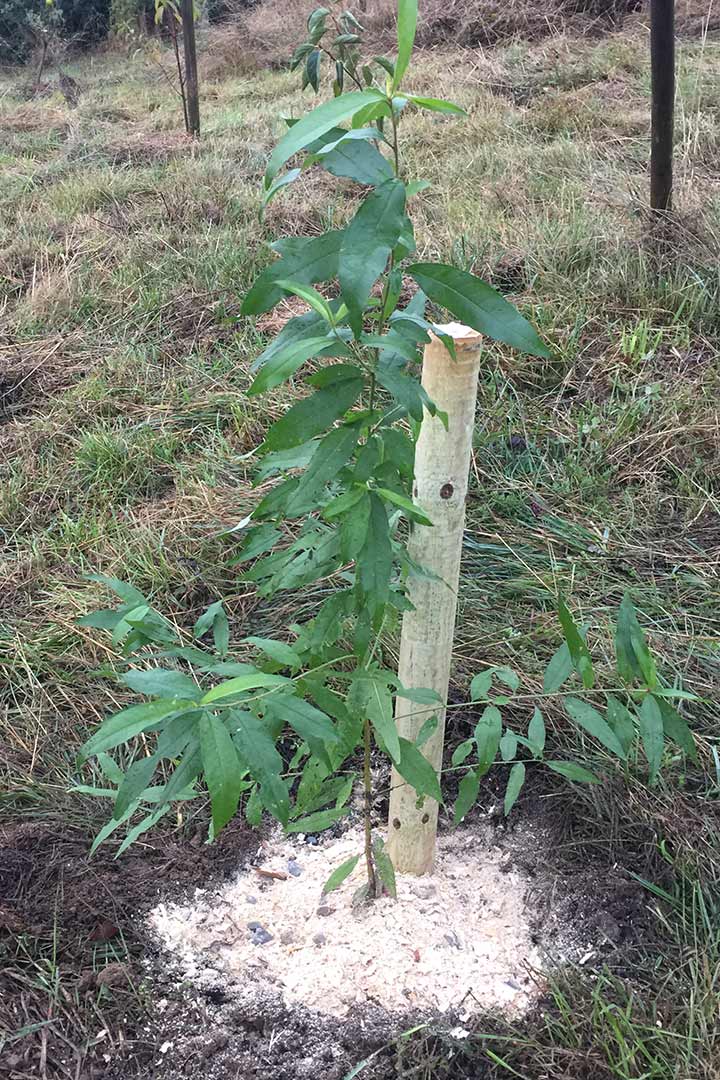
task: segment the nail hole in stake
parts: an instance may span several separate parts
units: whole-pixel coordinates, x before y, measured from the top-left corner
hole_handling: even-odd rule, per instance
[[[429,821],[429,816],[427,813],[423,815],[421,820],[422,824],[427,824]]]
[[[393,828],[398,829],[400,829],[401,825],[401,823],[399,819],[394,817],[393,822]]]
[[[449,499],[454,493],[454,488],[452,484],[448,482],[443,485],[440,490],[440,497],[445,500]]]

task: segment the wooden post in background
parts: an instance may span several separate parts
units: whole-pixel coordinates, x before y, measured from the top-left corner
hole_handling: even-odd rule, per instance
[[[194,7],[194,0],[181,0],[181,14],[185,68],[185,77],[184,81],[187,104],[187,115],[188,131],[194,138],[198,138],[200,134],[199,92],[198,83],[197,58],[195,36]]]
[[[465,507],[475,416],[481,335],[471,329],[455,324],[441,329],[454,337],[457,357],[454,361],[442,341],[434,337],[424,350],[422,385],[438,408],[448,414],[448,431],[439,418],[425,414],[416,448],[414,500],[433,522],[433,527],[414,525],[407,545],[410,557],[437,577],[411,577],[408,587],[414,609],[403,616],[398,677],[406,688],[426,687],[435,690],[443,703],[437,707],[438,726],[421,750],[439,774],[442,763],[446,705],[450,674],[465,515]],[[431,872],[434,865],[438,810],[437,801],[427,798],[418,810],[416,793],[393,769],[389,810],[388,851],[397,872],[423,874]],[[399,736],[414,742],[421,728],[433,711],[398,696],[395,715]]]
[[[652,86],[651,210],[661,212],[672,210],[674,108],[675,90],[675,53],[674,0],[651,0],[651,64]]]

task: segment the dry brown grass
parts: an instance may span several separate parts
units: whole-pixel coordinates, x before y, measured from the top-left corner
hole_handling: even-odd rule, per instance
[[[643,0],[514,0],[510,3],[505,0],[426,0],[421,5],[416,44],[422,48],[456,46],[472,48],[494,45],[517,37],[534,38],[560,32],[572,24],[581,31],[587,31],[599,20],[605,27],[608,20],[618,20],[626,13],[637,9]],[[243,19],[245,49],[259,54],[270,64],[283,64],[302,37],[307,17],[313,5],[306,0],[267,0],[250,11]],[[366,41],[370,52],[392,51],[395,40],[396,0],[369,0],[367,11],[359,14],[366,31]]]

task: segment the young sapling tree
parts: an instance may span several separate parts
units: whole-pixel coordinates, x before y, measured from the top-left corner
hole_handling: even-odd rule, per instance
[[[542,357],[549,353],[533,328],[502,296],[477,277],[450,264],[417,261],[410,207],[426,183],[404,176],[401,121],[413,109],[461,117],[459,106],[404,90],[417,21],[417,0],[399,0],[397,58],[359,65],[352,41],[330,46],[351,83],[334,68],[334,97],[289,125],[267,162],[262,201],[265,206],[314,165],[362,186],[362,199],[346,224],[321,235],[277,239],[272,246],[277,257],[260,275],[242,302],[245,317],[263,315],[289,296],[301,298],[308,310],[290,319],[253,362],[253,398],[297,378],[305,392],[268,430],[259,451],[257,479],[268,491],[230,535],[240,543],[232,562],[263,598],[285,596],[323,581],[324,598],[310,620],[291,627],[293,641],[249,636],[242,657],[230,655],[228,618],[220,600],[199,617],[190,641],[136,589],[115,579],[100,579],[120,595],[120,606],[85,617],[83,624],[108,629],[129,665],[120,680],[131,690],[151,698],[111,716],[86,743],[81,760],[95,756],[108,784],[80,788],[114,800],[114,815],[95,844],[144,811],[119,850],[157,822],[177,798],[193,798],[202,775],[212,803],[212,835],[225,826],[244,797],[247,820],[257,824],[266,810],[290,833],[321,831],[346,817],[356,780],[363,786],[364,844],[331,878],[325,890],[336,888],[363,861],[367,875],[358,900],[396,890],[392,858],[372,829],[372,760],[377,750],[393,768],[390,850],[403,869],[427,870],[431,865],[437,807],[441,802],[441,749],[480,343],[485,337]],[[629,597],[620,611],[617,663],[625,690],[598,691],[587,642],[562,601],[559,610],[565,641],[547,668],[545,694],[562,697],[570,720],[627,765],[639,730],[654,782],[668,736],[690,755],[695,750],[687,724],[670,702],[675,692],[661,685]],[[520,688],[517,673],[502,667],[485,669],[471,683],[471,698],[483,708],[472,735],[454,751],[452,768],[462,773],[454,820],[461,821],[477,798],[481,778],[493,765],[507,772],[506,813],[518,798],[528,765],[542,764],[576,782],[597,782],[594,773],[573,761],[545,760],[545,723],[535,695],[516,695],[516,706],[532,712],[525,735],[504,724],[500,710]],[[149,748],[122,774],[109,752],[141,734]],[[386,641],[403,615],[408,629],[399,673],[387,661]],[[325,31],[327,8],[310,15],[307,60]],[[431,317],[429,301],[463,324],[456,335]],[[394,833],[422,851],[422,860],[408,862]],[[417,815],[433,823],[417,846]],[[580,696],[561,691],[570,678],[582,681]],[[426,372],[421,383],[415,372],[424,347]],[[151,781],[160,766],[169,771],[158,785]]]

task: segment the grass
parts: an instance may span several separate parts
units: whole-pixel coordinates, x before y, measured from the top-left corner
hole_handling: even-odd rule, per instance
[[[487,662],[514,665],[532,694],[559,639],[552,598],[563,591],[599,655],[609,657],[611,620],[625,589],[630,589],[664,673],[703,697],[690,713],[702,754],[697,771],[676,760],[657,789],[649,790],[639,776],[586,792],[555,792],[567,817],[563,848],[570,861],[629,864],[644,880],[661,946],[639,956],[634,972],[570,971],[553,986],[548,1009],[533,1027],[453,1044],[424,1034],[397,1049],[396,1075],[433,1077],[478,1075],[633,1080],[717,1080],[720,1045],[717,1010],[720,769],[717,762],[718,604],[718,246],[720,215],[716,181],[720,61],[714,41],[687,39],[680,46],[676,218],[653,228],[645,212],[649,78],[646,35],[635,27],[600,39],[557,36],[535,45],[518,41],[485,53],[420,53],[412,88],[452,98],[470,111],[465,123],[416,115],[407,121],[406,171],[431,178],[433,187],[416,201],[420,257],[440,256],[483,275],[514,297],[556,347],[545,363],[489,347],[482,374],[453,693]],[[215,78],[203,88],[203,140],[195,147],[179,135],[179,109],[153,61],[108,54],[71,67],[84,92],[75,111],[58,96],[23,103],[15,74],[1,79],[0,349],[0,571],[3,579],[0,654],[3,743],[0,806],[5,821],[70,825],[89,838],[105,809],[69,794],[77,747],[117,698],[116,689],[92,674],[113,659],[104,636],[74,623],[103,597],[84,575],[95,570],[129,579],[185,629],[212,600],[227,597],[235,634],[276,632],[313,607],[313,597],[263,605],[227,566],[228,544],[217,535],[252,506],[252,452],[288,391],[262,402],[246,398],[250,364],[267,329],[237,320],[240,296],[269,258],[265,243],[279,231],[314,232],[346,218],[350,187],[304,180],[257,225],[258,183],[280,111],[296,114],[305,106],[292,75],[266,71]],[[54,935],[37,949],[22,935],[4,961],[42,1002],[67,1004]],[[552,738],[572,755],[579,739],[550,708]],[[95,1021],[85,1003],[65,1029],[76,1034]],[[14,1033],[45,1020],[40,1007],[16,1018]]]

